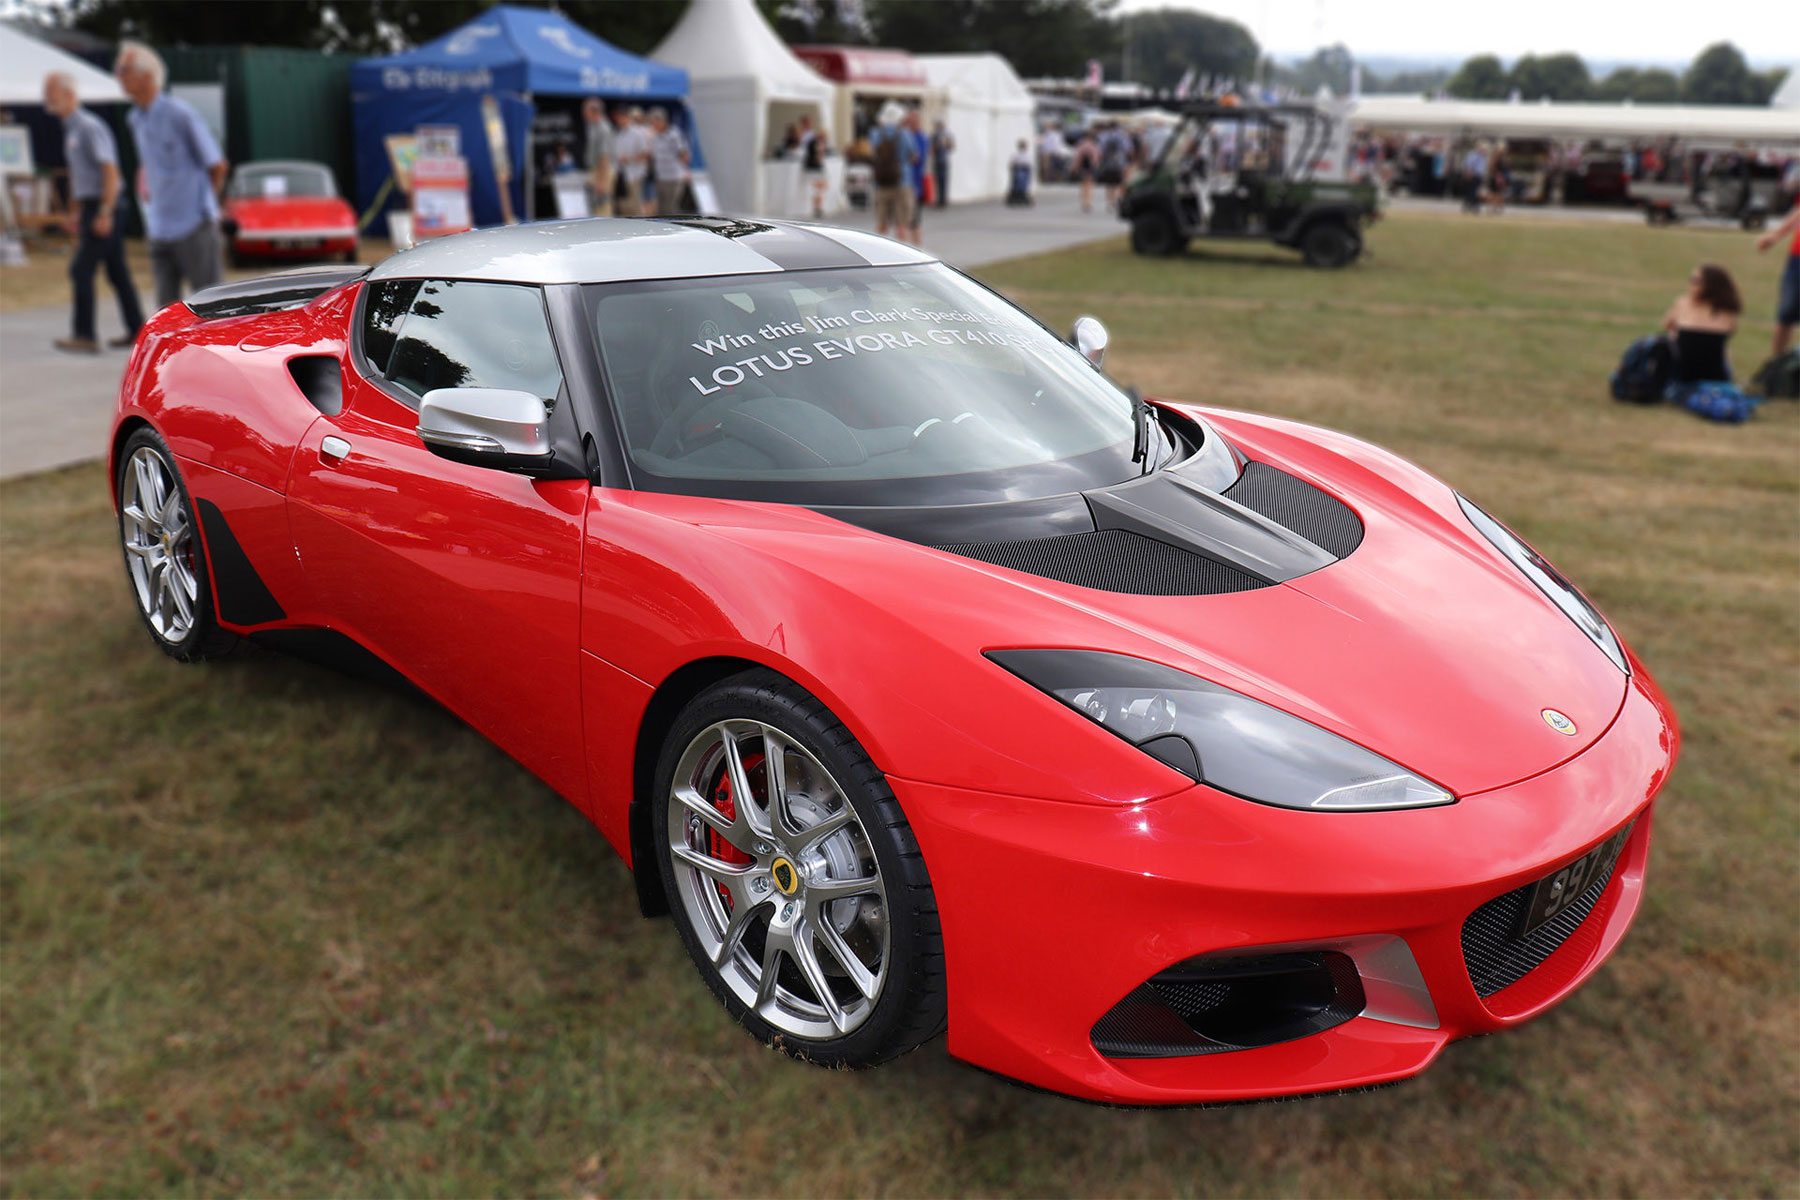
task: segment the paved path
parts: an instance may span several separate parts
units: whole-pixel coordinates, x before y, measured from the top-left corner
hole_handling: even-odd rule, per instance
[[[30,474],[101,457],[128,351],[112,350],[93,357],[59,353],[50,343],[68,333],[69,309],[59,306],[0,313],[0,480]],[[1049,251],[1124,233],[1124,224],[1100,212],[1081,214],[1072,187],[1046,189],[1033,209],[1009,209],[995,203],[928,210],[924,222],[924,248],[957,266],[972,267],[1007,258]],[[98,280],[100,336],[109,337],[122,333],[110,291]],[[852,212],[841,219],[844,225],[873,229],[870,215]]]

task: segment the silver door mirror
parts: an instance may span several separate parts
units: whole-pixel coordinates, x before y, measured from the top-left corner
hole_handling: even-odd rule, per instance
[[[417,433],[427,448],[445,458],[474,465],[529,472],[549,467],[552,457],[547,408],[542,398],[519,390],[470,387],[433,389],[422,398]]]
[[[1068,341],[1095,367],[1101,367],[1109,341],[1108,331],[1101,321],[1092,316],[1085,315],[1076,318]]]

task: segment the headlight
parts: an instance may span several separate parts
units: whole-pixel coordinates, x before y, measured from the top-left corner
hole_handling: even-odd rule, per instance
[[[1545,560],[1508,529],[1466,498],[1458,494],[1459,504],[1471,523],[1507,558],[1512,562],[1605,653],[1619,669],[1629,675],[1630,669],[1619,642],[1605,620],[1580,592]]]
[[[993,661],[1171,767],[1211,786],[1252,801],[1296,809],[1336,811],[1367,811],[1444,805],[1456,801],[1449,791],[1354,743],[1271,706],[1173,668],[1122,655],[1083,650],[1027,649],[988,652]]]

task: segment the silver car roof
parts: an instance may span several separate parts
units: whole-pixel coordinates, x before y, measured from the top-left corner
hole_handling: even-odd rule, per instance
[[[796,222],[707,217],[683,217],[670,219],[606,218],[536,223],[486,229],[428,240],[391,256],[372,269],[368,278],[448,278],[545,284],[600,283],[762,273],[835,266],[902,265],[937,261],[915,248],[863,231]]]

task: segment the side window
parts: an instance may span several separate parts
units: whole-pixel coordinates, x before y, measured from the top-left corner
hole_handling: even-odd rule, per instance
[[[384,374],[389,382],[419,397],[438,387],[482,387],[524,390],[553,404],[561,384],[561,372],[538,288],[521,285],[482,282],[429,280],[420,284],[395,342]]]
[[[399,326],[420,286],[420,280],[381,280],[370,285],[364,304],[362,332],[362,348],[365,359],[377,374],[386,374]]]

